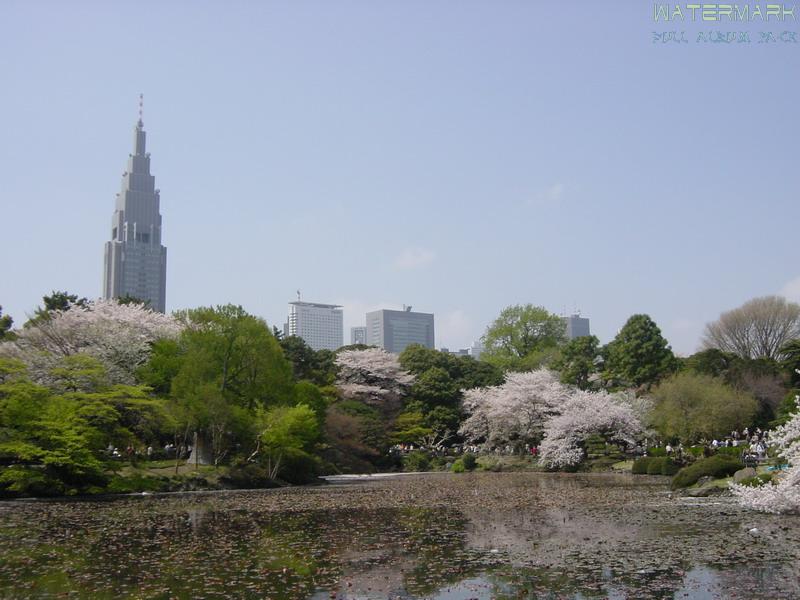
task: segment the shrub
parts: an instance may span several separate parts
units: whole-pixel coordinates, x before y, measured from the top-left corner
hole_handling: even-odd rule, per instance
[[[322,462],[317,456],[304,451],[286,452],[278,478],[288,483],[298,485],[311,483],[316,481],[321,470]]]
[[[463,473],[467,470],[466,469],[462,459],[458,459],[452,464],[451,471],[454,473]]]
[[[484,458],[480,466],[481,466],[483,470],[493,472],[503,472],[503,467],[502,462],[493,458]]]
[[[474,454],[470,453],[466,453],[461,459],[464,467],[466,470],[470,471],[474,470],[477,466],[477,460]]]
[[[662,466],[663,463],[667,460],[666,457],[654,457],[648,463],[646,471],[648,475],[660,475]]]
[[[168,478],[154,477],[138,474],[133,474],[125,477],[121,476],[114,476],[107,486],[106,491],[110,493],[129,493],[166,491],[168,488]]]
[[[647,474],[649,463],[655,459],[651,457],[642,457],[634,460],[632,467],[632,474]]]
[[[665,456],[663,457],[652,458],[648,464],[646,472],[650,475],[666,475],[671,476],[676,474],[680,468],[673,460]]]
[[[661,447],[652,447],[647,449],[647,457],[662,457],[666,456],[666,449]]]
[[[46,474],[44,470],[26,466],[9,466],[0,471],[0,497],[39,496],[57,496],[65,493],[65,487],[62,482]]]
[[[708,476],[715,478],[719,478],[726,477],[731,475],[741,468],[741,463],[733,458],[719,455],[699,460],[693,464],[679,470],[672,481],[672,488],[674,489],[687,487],[697,482],[701,477]]]
[[[744,446],[732,447],[720,447],[716,449],[716,454],[720,455],[733,457],[737,459],[741,456]]]
[[[239,489],[246,489],[274,487],[278,484],[269,478],[266,468],[257,463],[246,463],[232,466],[220,479],[221,483],[227,486]]]
[[[691,446],[685,450],[692,456],[696,458],[702,457],[704,453],[705,447],[703,446]]]
[[[670,459],[666,459],[662,465],[660,474],[667,476],[674,476],[681,468],[679,464]]]
[[[403,457],[403,471],[418,472],[427,471],[430,466],[430,457],[425,452],[419,451],[414,451]]]
[[[764,473],[759,475],[745,479],[740,482],[740,485],[751,487],[759,487],[771,483],[773,479],[773,475],[770,473]]]

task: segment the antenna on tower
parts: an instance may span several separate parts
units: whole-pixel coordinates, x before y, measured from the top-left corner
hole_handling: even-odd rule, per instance
[[[138,111],[139,121],[140,125],[142,123],[143,115],[143,93],[140,93],[139,96]]]
[[[297,300],[300,301],[301,299],[301,294],[300,290],[297,290]]]

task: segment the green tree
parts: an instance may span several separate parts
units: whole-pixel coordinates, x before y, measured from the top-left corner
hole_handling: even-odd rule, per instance
[[[560,379],[562,383],[575,385],[581,389],[589,389],[591,385],[591,377],[599,372],[602,362],[598,338],[592,335],[578,337],[567,343],[561,350],[560,356],[553,364],[553,368],[560,373]]]
[[[683,361],[684,367],[694,372],[721,378],[729,385],[753,395],[759,403],[759,411],[752,424],[765,427],[776,417],[786,395],[785,377],[788,375],[783,371],[782,364],[771,358],[762,358],[754,359],[719,350],[713,347],[694,354]]]
[[[203,308],[187,311],[186,317],[191,325],[183,331],[179,342],[183,348],[183,357],[180,368],[172,383],[172,393],[178,397],[191,397],[193,390],[212,384],[226,400],[252,410],[258,405],[287,404],[291,402],[293,390],[290,365],[284,357],[280,347],[264,321],[248,314],[240,306],[227,305],[214,308]]]
[[[32,318],[25,323],[23,327],[29,327],[49,318],[52,311],[67,311],[74,307],[83,307],[87,306],[88,302],[87,298],[80,298],[76,295],[65,291],[54,291],[49,295],[43,296],[43,307],[37,307]]]
[[[13,320],[11,316],[2,314],[2,306],[0,306],[0,341],[6,340],[10,340],[14,339],[13,333],[11,332],[11,328],[13,324]]]
[[[461,412],[457,407],[437,406],[428,411],[425,417],[425,425],[441,440],[445,442],[454,436],[457,432],[463,417]]]
[[[402,413],[396,418],[394,431],[392,435],[392,439],[393,443],[422,445],[424,439],[430,436],[434,431],[426,425],[424,414],[418,410],[410,410]]]
[[[659,328],[648,315],[639,314],[631,316],[613,341],[606,347],[605,378],[615,384],[626,386],[650,386],[677,369],[678,364],[667,341],[663,337]]]
[[[0,474],[0,495],[55,495],[83,490],[92,485],[102,485],[106,482],[105,467],[99,455],[106,437],[103,433],[116,418],[114,409],[106,405],[96,405],[79,396],[53,394],[49,389],[29,382],[21,363],[0,358],[0,454],[0,464],[6,465]]]
[[[304,404],[290,407],[274,407],[267,410],[259,409],[257,416],[260,426],[259,439],[269,478],[275,480],[280,476],[290,479],[306,478],[313,473],[318,461],[314,455],[315,446],[321,437],[316,412]],[[297,467],[302,466],[302,473]]]
[[[305,405],[313,410],[321,427],[324,422],[328,404],[328,400],[322,390],[316,385],[308,381],[300,381],[294,387],[294,405]]]
[[[136,375],[139,382],[150,387],[155,394],[166,397],[170,395],[172,381],[179,372],[183,362],[183,350],[178,340],[160,339],[153,343],[149,360],[137,370]]]
[[[116,298],[116,301],[120,304],[126,305],[129,304],[137,304],[146,307],[150,308],[151,302],[149,299],[145,300],[131,295],[129,294],[125,294],[127,295]]]
[[[282,337],[279,342],[285,356],[291,364],[295,381],[307,380],[319,385],[330,385],[335,381],[336,375],[335,353],[328,350],[315,351],[299,336]]]
[[[51,387],[61,392],[91,392],[100,390],[108,387],[108,381],[106,368],[100,360],[86,354],[79,353],[61,357],[56,366],[52,368],[50,372],[53,382]]]
[[[426,347],[420,344],[411,344],[402,351],[399,356],[399,360],[402,367],[407,371],[415,375],[420,375],[429,369],[435,367],[447,369],[450,355],[447,353]]]
[[[264,321],[248,314],[240,306],[226,305],[213,308],[203,308],[187,311],[178,316],[189,324],[182,332],[179,341],[179,367],[171,382],[170,393],[179,406],[173,411],[185,438],[192,429],[198,433],[195,459],[204,462],[218,462],[236,443],[248,442],[235,434],[244,429],[243,422],[245,415],[261,407],[292,404],[294,395],[291,366],[284,357],[279,344]],[[172,366],[163,364],[168,371]]]
[[[411,396],[423,402],[427,407],[432,408],[436,406],[449,406],[456,405],[460,398],[460,391],[446,370],[440,367],[431,367],[417,377],[411,389]]]
[[[757,403],[751,394],[738,390],[727,385],[721,379],[689,372],[682,372],[662,381],[652,392],[655,403],[651,417],[652,424],[662,435],[668,438],[677,437],[685,443],[690,443],[724,437],[732,431],[752,425],[752,420],[757,411]]]
[[[550,313],[544,308],[528,304],[510,306],[504,309],[496,320],[488,327],[483,339],[485,348],[481,358],[506,368],[513,369],[521,365],[530,366],[524,361],[540,353],[545,352],[558,346],[566,340],[566,326],[564,321],[556,315]]]
[[[401,366],[410,373],[420,376],[431,368],[439,368],[445,370],[457,389],[471,389],[477,387],[485,387],[501,384],[504,379],[502,371],[494,365],[484,361],[478,361],[469,356],[458,356],[425,347],[418,344],[411,344],[401,353],[399,358]]]
[[[789,342],[782,347],[780,351],[783,359],[781,365],[789,375],[791,382],[794,387],[800,387],[800,339],[796,339]]]
[[[682,361],[684,367],[699,374],[708,375],[714,377],[726,377],[731,367],[739,361],[739,356],[715,348],[711,348],[695,353]]]

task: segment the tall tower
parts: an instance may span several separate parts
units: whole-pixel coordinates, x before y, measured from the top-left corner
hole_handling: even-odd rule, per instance
[[[134,129],[134,153],[129,155],[127,169],[123,174],[121,190],[117,195],[111,226],[111,240],[105,243],[103,297],[107,299],[129,296],[148,301],[151,308],[161,312],[165,312],[166,247],[162,245],[162,218],[160,214],[160,193],[155,187],[154,176],[150,174],[150,154],[145,151],[146,137],[142,122],[143,95],[139,97],[139,118]]]

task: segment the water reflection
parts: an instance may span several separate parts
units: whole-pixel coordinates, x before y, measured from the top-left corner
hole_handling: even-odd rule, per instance
[[[0,508],[0,594],[4,597],[52,597],[68,593],[80,598],[337,598],[360,599],[385,598],[714,598],[735,595],[753,598],[800,597],[797,562],[800,531],[797,520],[745,513],[725,502],[687,507],[667,496],[663,485],[637,478],[484,474],[479,476],[432,476],[328,488],[123,499],[110,502],[7,503]],[[757,524],[761,539],[748,533]]]

